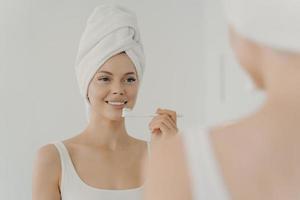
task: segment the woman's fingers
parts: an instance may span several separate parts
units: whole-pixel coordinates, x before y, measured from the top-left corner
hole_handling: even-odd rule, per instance
[[[156,134],[160,134],[163,133],[161,134],[168,133],[169,133],[171,129],[166,124],[162,122],[163,123],[159,123],[156,127],[156,125],[153,126],[158,128],[155,128],[155,132],[152,133]]]
[[[166,114],[170,116],[175,123],[176,125],[177,121],[177,113],[175,111],[167,109],[159,109],[161,108],[157,109],[156,113],[159,114]]]
[[[151,130],[159,128],[159,124],[163,121],[165,120],[167,121],[168,116],[166,115],[159,115],[155,117],[154,117],[151,122],[150,121],[149,127]]]
[[[163,120],[157,120],[159,121],[155,121],[155,122],[151,124],[151,130],[153,131],[161,128],[163,124],[168,130],[170,130],[172,129],[172,125],[167,122]]]
[[[158,141],[163,138],[167,138],[170,136],[176,135],[178,131],[176,121],[177,115],[176,117],[176,112],[166,109],[157,109],[156,113],[159,114],[153,118],[149,124],[149,129],[151,130],[153,138],[152,136],[152,140],[154,141]]]
[[[173,120],[171,119],[169,115],[164,114],[162,115],[161,115],[154,117],[152,121],[150,122],[149,126],[150,130],[154,133],[157,133],[159,129],[160,130],[163,132],[165,131],[161,129],[163,125],[164,127],[166,129],[164,130],[169,132],[170,130],[177,131],[177,127]]]

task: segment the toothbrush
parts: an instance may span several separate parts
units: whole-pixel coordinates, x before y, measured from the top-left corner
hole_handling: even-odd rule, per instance
[[[123,108],[122,113],[122,117],[131,118],[149,118],[157,116],[159,114],[130,114],[132,111],[132,109],[128,108]],[[180,114],[177,114],[177,118],[180,118],[184,116]]]

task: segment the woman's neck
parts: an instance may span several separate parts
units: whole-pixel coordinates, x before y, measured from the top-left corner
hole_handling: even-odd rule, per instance
[[[84,132],[85,135],[89,142],[94,144],[95,146],[99,146],[112,150],[116,150],[122,148],[123,148],[128,145],[129,142],[131,137],[128,135],[126,131],[124,119],[117,121],[111,120],[104,118],[99,119],[99,117],[91,117],[88,125]]]

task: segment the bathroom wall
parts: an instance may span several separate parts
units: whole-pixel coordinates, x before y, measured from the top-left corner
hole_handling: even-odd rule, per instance
[[[31,199],[31,187],[32,165],[36,150],[42,145],[67,138],[79,133],[86,125],[85,112],[83,102],[78,90],[74,70],[74,64],[79,38],[84,28],[86,19],[95,6],[102,1],[96,0],[83,1],[79,0],[0,0],[0,136],[0,200]],[[138,17],[147,60],[147,67],[136,107],[137,112],[153,113],[157,107],[173,109],[185,116],[178,120],[179,129],[184,129],[192,126],[206,124],[211,124],[234,118],[252,110],[261,102],[262,97],[245,90],[244,84],[246,80],[243,71],[239,69],[237,64],[229,49],[226,33],[226,26],[219,0],[166,0],[162,1],[156,0],[149,1],[143,0],[121,0],[116,2],[126,6],[135,11]],[[150,119],[129,119],[127,123],[128,131],[133,136],[142,139],[149,140],[148,124]]]

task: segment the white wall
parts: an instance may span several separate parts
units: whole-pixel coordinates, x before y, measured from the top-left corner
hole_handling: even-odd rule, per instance
[[[202,54],[204,57],[203,73],[205,74],[203,82],[204,86],[203,94],[204,102],[204,112],[203,114],[204,118],[202,122],[206,125],[210,125],[229,121],[233,121],[239,117],[247,114],[257,109],[263,101],[264,97],[263,93],[259,91],[256,91],[250,79],[243,69],[239,65],[229,44],[227,25],[225,14],[220,0],[202,0],[203,23],[201,25],[203,32],[203,37],[200,38],[204,47]]]
[[[0,123],[0,200],[31,199],[31,174],[32,164],[37,148],[44,144],[69,137],[80,132],[86,124],[84,106],[78,90],[73,66],[80,36],[88,16],[93,9],[100,1],[94,0],[85,1],[77,0],[0,0]],[[142,112],[153,112],[158,107],[168,107],[185,115],[184,120],[178,120],[181,128],[193,124],[210,123],[230,118],[244,112],[245,102],[253,106],[257,104],[248,96],[235,107],[230,107],[236,101],[229,101],[230,97],[240,96],[243,90],[239,87],[230,87],[237,84],[228,83],[225,90],[227,101],[219,97],[222,86],[219,81],[220,77],[220,66],[219,57],[227,52],[227,44],[224,21],[218,0],[163,0],[122,0],[116,1],[136,11],[138,18],[147,57],[147,67],[136,110]],[[139,138],[148,139],[149,135],[147,126],[148,120],[135,120],[128,121],[128,128],[131,134]],[[241,72],[236,68],[224,71],[223,75],[230,76],[229,80],[235,80],[239,81]],[[227,56],[228,60],[232,61],[233,57]],[[220,118],[220,111],[225,111]]]

